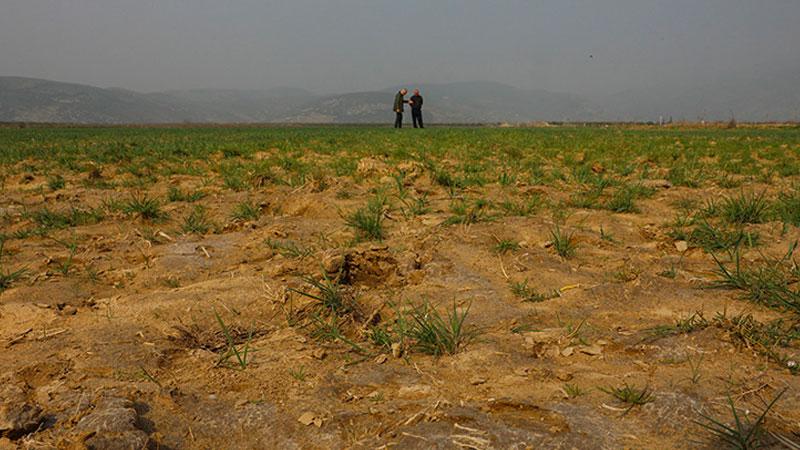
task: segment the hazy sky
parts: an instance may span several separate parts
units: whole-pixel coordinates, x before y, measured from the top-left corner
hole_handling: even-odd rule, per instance
[[[186,88],[266,88],[280,86],[302,87],[321,93],[377,89],[402,83],[486,80],[504,82],[520,87],[597,94],[661,84],[686,85],[734,76],[753,76],[770,71],[800,69],[800,0],[268,0],[0,0],[0,75],[26,76],[147,91]]]

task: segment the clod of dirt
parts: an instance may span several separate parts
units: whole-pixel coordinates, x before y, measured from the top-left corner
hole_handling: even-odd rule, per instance
[[[0,404],[0,437],[6,437],[10,439],[17,439],[35,430],[42,421],[42,412],[41,408],[34,404],[27,401],[24,391],[16,385],[7,385],[0,390],[0,399],[2,399],[2,404]]]
[[[367,177],[368,176],[380,175],[384,175],[388,173],[389,169],[388,165],[384,162],[374,158],[363,158],[358,162],[357,169],[357,173],[361,176]]]
[[[312,424],[318,428],[322,427],[323,419],[318,416],[312,412],[306,411],[298,418],[298,422],[306,426],[312,425]]]
[[[401,344],[399,343],[392,343],[391,345],[391,349],[393,357],[397,358],[401,357],[403,353],[403,349]]]
[[[334,275],[340,273],[345,264],[346,257],[345,253],[337,250],[335,251],[329,252],[323,255],[321,264],[324,271],[329,275]]]
[[[594,344],[596,345],[587,346],[583,346],[579,348],[580,352],[588,355],[593,356],[599,355],[601,354],[603,350],[601,346]]]
[[[370,287],[390,285],[400,283],[401,279],[398,269],[398,261],[389,251],[386,245],[372,245],[365,248],[356,249],[343,255],[343,265],[337,273],[340,274],[340,281],[352,285],[364,285]],[[333,269],[339,263],[337,258],[331,257],[330,265]]]
[[[408,161],[398,164],[396,167],[397,171],[401,172],[404,176],[404,180],[408,182],[415,179],[422,175],[424,171],[424,167],[421,163],[414,161]],[[410,183],[403,183],[408,184]]]
[[[549,343],[556,342],[560,341],[564,334],[564,330],[560,328],[554,328],[548,329],[527,333],[525,339],[527,345],[531,345],[539,343]]]
[[[88,448],[111,449],[146,448],[150,440],[148,434],[139,428],[139,417],[132,402],[126,399],[115,397],[104,397],[97,401],[94,410],[79,421],[74,430],[83,438]]]
[[[470,384],[473,385],[481,385],[486,383],[487,382],[486,378],[480,377],[473,377],[472,379],[471,377]]]
[[[674,244],[676,249],[680,252],[684,252],[688,250],[688,244],[686,241],[680,240],[681,241],[676,241]]]
[[[424,398],[429,396],[432,390],[430,385],[426,385],[416,384],[402,387],[398,390],[398,397],[406,399]]]
[[[670,181],[663,179],[651,179],[647,180],[644,180],[640,183],[643,187],[651,189],[668,189],[672,187],[672,183]]]

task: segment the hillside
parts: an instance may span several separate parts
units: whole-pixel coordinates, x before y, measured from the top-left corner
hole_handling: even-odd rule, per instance
[[[18,77],[0,77],[0,122],[96,123],[101,124],[164,123],[391,123],[393,95],[399,88],[321,96],[298,88],[283,88],[262,90],[199,89],[144,93],[115,88],[107,89],[92,86]],[[426,100],[425,113],[429,123],[480,123],[554,121],[656,121],[659,117],[689,120],[726,120],[732,116],[744,121],[784,121],[800,119],[800,85],[783,74],[760,79],[732,79],[722,82],[687,87],[661,86],[647,90],[641,89],[606,95],[586,96],[521,89],[495,82],[464,82],[414,85],[421,89]]]

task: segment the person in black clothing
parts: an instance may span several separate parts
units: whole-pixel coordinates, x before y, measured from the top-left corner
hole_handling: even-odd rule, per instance
[[[404,105],[409,102],[404,98],[407,93],[407,90],[403,88],[396,94],[394,102],[394,110],[396,114],[396,118],[394,126],[396,128],[402,128]]]
[[[411,105],[412,117],[413,124],[414,128],[424,128],[422,114],[423,99],[418,89],[414,89],[414,95],[410,99],[409,104]]]

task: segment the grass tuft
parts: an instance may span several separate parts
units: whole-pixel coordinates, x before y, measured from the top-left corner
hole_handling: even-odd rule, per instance
[[[4,249],[5,239],[0,239],[0,293],[7,289],[15,282],[22,278],[27,272],[27,269],[23,268],[15,271],[11,271],[4,269],[2,263],[2,259],[4,255]]]
[[[527,279],[522,282],[512,282],[510,286],[513,294],[525,302],[529,302],[536,303],[551,299],[560,297],[561,295],[558,290],[553,290],[545,293],[541,293],[533,288],[529,287],[529,282]]]
[[[737,196],[724,198],[719,206],[721,216],[730,223],[735,224],[756,224],[765,222],[772,204],[765,198],[766,193],[756,194],[747,194],[743,192]]]
[[[185,217],[181,228],[184,233],[206,234],[213,226],[207,217],[206,211],[204,207],[198,205],[193,208],[191,213]]]
[[[253,351],[250,346],[253,336],[253,331],[251,330],[247,339],[241,347],[238,346],[230,330],[216,310],[214,310],[215,317],[222,331],[225,338],[227,347],[225,351],[219,358],[216,365],[221,366],[227,365],[233,357],[240,370],[246,369],[251,362],[250,355]]]
[[[558,255],[566,259],[573,257],[575,255],[577,248],[577,241],[575,238],[575,232],[565,233],[558,224],[555,224],[553,228],[550,230],[550,234],[552,245]]]
[[[157,221],[165,220],[168,216],[161,208],[161,204],[158,199],[149,197],[145,194],[133,194],[129,200],[121,205],[121,211],[129,216],[137,216],[144,220]]]
[[[453,355],[459,352],[476,339],[479,333],[475,328],[465,326],[465,322],[470,309],[469,305],[464,309],[459,310],[454,303],[452,308],[443,315],[436,310],[430,303],[426,301],[420,305],[412,308],[405,320],[407,325],[403,335],[411,340],[413,348],[423,353],[438,356],[445,355]]]
[[[370,240],[382,241],[385,237],[385,232],[383,225],[386,203],[385,197],[377,196],[368,202],[367,206],[357,210],[345,217],[345,222],[347,226],[353,229],[357,240],[361,241]]]
[[[717,440],[730,448],[742,450],[748,450],[762,448],[765,433],[763,426],[767,415],[786,391],[786,388],[775,396],[758,416],[755,421],[751,421],[747,414],[741,416],[730,394],[727,399],[733,419],[733,424],[727,424],[720,419],[701,413],[702,420],[695,420],[694,422],[704,428]]]
[[[630,406],[625,413],[630,412],[635,406],[642,406],[655,400],[655,398],[651,390],[646,386],[643,388],[639,388],[625,384],[620,387],[613,387],[601,388],[600,390],[610,395],[619,401]]]
[[[235,220],[246,221],[254,221],[258,219],[261,215],[261,208],[256,204],[252,202],[246,201],[237,204],[233,212],[231,217]]]

